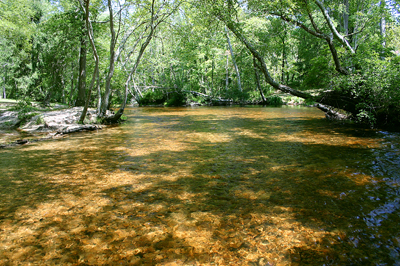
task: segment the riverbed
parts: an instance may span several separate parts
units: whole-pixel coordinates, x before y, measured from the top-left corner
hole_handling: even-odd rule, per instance
[[[165,108],[159,107],[131,108],[126,111],[128,121],[123,124],[97,131],[72,134],[63,138],[0,150],[0,265],[264,265],[400,265],[400,231],[399,227],[400,189],[400,134],[364,129],[328,122],[317,108],[283,106],[278,108],[252,107],[207,107]]]

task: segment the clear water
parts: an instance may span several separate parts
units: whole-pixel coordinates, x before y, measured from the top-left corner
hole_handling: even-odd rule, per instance
[[[199,107],[195,108],[134,108],[127,111],[128,120],[125,124],[95,132],[73,134],[61,139],[41,142],[0,150],[0,265],[118,265],[400,265],[400,231],[398,226],[400,202],[400,138],[399,134],[335,125],[325,120],[323,114],[318,109],[295,107],[270,108],[254,107]]]

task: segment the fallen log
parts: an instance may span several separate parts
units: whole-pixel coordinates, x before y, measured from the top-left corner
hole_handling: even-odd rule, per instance
[[[61,129],[56,132],[56,134],[66,134],[78,132],[83,131],[92,131],[97,130],[102,128],[101,126],[97,125],[74,125],[72,126],[68,126]]]
[[[324,112],[327,119],[332,120],[343,120],[348,119],[348,116],[338,112],[322,104],[317,104],[316,107]]]

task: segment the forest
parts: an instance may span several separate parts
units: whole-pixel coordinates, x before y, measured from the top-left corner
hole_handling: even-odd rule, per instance
[[[372,126],[383,127],[398,126],[400,121],[400,39],[399,6],[398,1],[356,0],[279,0],[271,1],[249,0],[189,0],[185,1],[165,0],[0,0],[0,85],[2,98],[18,100],[22,107],[35,100],[45,106],[55,101],[73,106],[85,106],[80,121],[84,121],[87,108],[96,108],[99,115],[104,117],[109,109],[119,110],[110,119],[115,122],[121,117],[127,104],[178,106],[190,103],[205,104],[280,104],[282,100],[276,93],[286,93],[296,101],[301,98],[308,104],[318,103],[320,107],[348,115],[352,120]]]

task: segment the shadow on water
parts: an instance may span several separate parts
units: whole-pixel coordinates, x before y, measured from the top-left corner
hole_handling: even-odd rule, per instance
[[[299,112],[283,117],[272,117],[247,110],[245,115],[235,111],[218,113],[220,109],[209,108],[205,113],[194,110],[185,110],[182,114],[146,109],[134,112],[129,122],[123,126],[97,133],[88,133],[61,140],[1,151],[1,172],[0,235],[0,264],[27,263],[94,265],[105,264],[160,265],[194,265],[199,264],[238,265],[398,265],[400,240],[398,226],[398,189],[399,143],[384,138],[379,139],[370,132],[354,132],[349,129],[332,126],[318,117],[310,117]],[[389,153],[380,144],[392,145]]]

